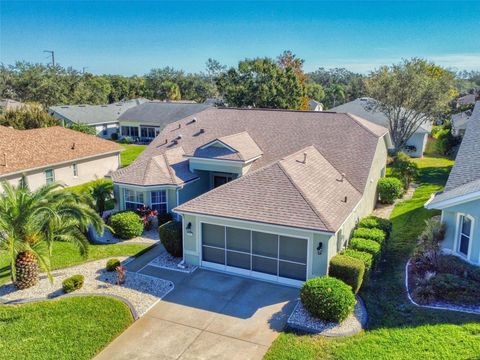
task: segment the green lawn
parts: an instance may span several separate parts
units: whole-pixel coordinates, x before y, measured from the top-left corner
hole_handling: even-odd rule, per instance
[[[54,242],[53,252],[51,260],[53,269],[58,269],[75,265],[90,261],[117,256],[133,256],[140,253],[149,247],[148,245],[140,244],[121,244],[99,245],[89,245],[89,253],[87,258],[82,257],[79,253],[77,248],[69,243],[61,242]],[[0,285],[10,280],[9,260],[5,251],[0,251]]]
[[[404,286],[404,265],[415,248],[416,238],[424,226],[424,220],[438,213],[424,209],[423,205],[433,193],[442,189],[453,162],[445,158],[426,158],[414,160],[419,164],[420,175],[417,181],[420,185],[412,199],[398,204],[392,213],[393,229],[391,240],[387,243],[384,260],[366,287],[360,291],[368,309],[369,321],[366,331],[351,337],[336,339],[329,339],[317,336],[282,333],[274,343],[264,358],[269,359],[391,359],[478,359],[480,352],[480,316],[418,308],[408,302]]]
[[[22,305],[16,305],[12,306],[0,305],[0,359],[57,359],[90,359],[130,325],[133,321],[129,308],[122,302],[116,299],[105,297],[86,296],[88,297],[74,297]]]
[[[125,144],[120,144],[126,149],[120,153],[121,161],[121,167],[125,167],[129,165],[144,151],[147,146],[147,145]]]

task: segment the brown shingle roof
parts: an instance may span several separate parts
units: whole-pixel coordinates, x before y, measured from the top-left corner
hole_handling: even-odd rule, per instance
[[[91,157],[106,153],[120,152],[123,147],[113,142],[101,139],[95,136],[57,126],[53,127],[27,130],[17,130],[0,126],[0,176],[25,170],[57,164],[62,162]],[[4,154],[6,154],[6,164],[4,163]]]
[[[316,230],[333,232],[337,230],[361,199],[361,193],[352,186],[318,151],[315,147],[310,146],[275,163],[204,194],[176,208],[179,212],[187,212],[289,226]]]
[[[252,164],[250,172],[273,163],[312,144],[336,170],[347,175],[345,176],[357,190],[363,192],[374,155],[379,137],[387,133],[387,129],[350,115],[339,113],[298,111],[223,108],[210,108],[195,114],[196,121],[192,121],[192,117],[188,117],[168,125],[132,165],[113,173],[114,182],[142,185],[154,185],[144,183],[146,165],[152,157],[162,154],[170,149],[181,146],[186,154],[190,154],[203,145],[226,136],[246,132],[264,154]],[[171,140],[183,135],[177,144]]]

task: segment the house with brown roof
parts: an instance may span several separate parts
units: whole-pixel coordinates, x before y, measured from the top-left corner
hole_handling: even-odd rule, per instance
[[[23,177],[33,191],[41,186],[55,181],[59,181],[67,186],[77,185],[103,177],[119,168],[120,161],[119,155],[122,148],[116,143],[59,126],[26,130],[18,130],[0,125],[0,181],[7,181],[17,186]]]
[[[299,285],[308,278],[327,274],[329,259],[346,246],[351,232],[359,218],[370,214],[377,201],[376,187],[378,179],[385,175],[388,137],[387,129],[350,114],[340,113],[255,109],[210,108],[167,125],[144,152],[131,165],[112,174],[119,209],[135,209],[143,203],[162,212],[172,212],[183,221],[183,250],[185,262],[203,267],[286,284]]]

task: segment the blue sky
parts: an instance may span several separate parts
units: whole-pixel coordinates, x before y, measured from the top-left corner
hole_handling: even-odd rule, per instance
[[[480,1],[428,1],[424,2],[402,1],[383,2],[379,1],[362,2],[358,1],[260,2],[217,2],[105,1],[93,2],[81,1],[25,2],[0,0],[0,61],[8,65],[17,60],[47,63],[48,59],[43,50],[54,49],[57,63],[96,73],[143,74],[155,67],[171,66],[189,71],[201,71],[210,56],[227,65],[235,65],[240,59],[262,56],[274,57],[289,48],[304,60],[307,72],[320,67],[345,67],[354,71],[365,72],[382,64],[390,64],[409,57],[425,57],[447,67],[480,70]]]

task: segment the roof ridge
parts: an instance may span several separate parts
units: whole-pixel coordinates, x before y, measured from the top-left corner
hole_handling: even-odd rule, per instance
[[[363,119],[361,117],[357,117],[356,115],[346,112],[342,114],[344,114],[348,116],[350,118],[359,126],[368,132],[376,137],[376,138],[380,138],[381,136],[379,136],[376,134],[364,124],[359,121],[358,120],[357,118]],[[386,131],[382,136],[388,133],[388,129],[386,129]],[[381,125],[375,124],[376,125],[379,127],[383,127]],[[367,120],[365,119],[365,121],[369,121]],[[374,124],[371,122],[370,122],[370,123]]]
[[[276,163],[285,175],[287,178],[300,194],[304,200],[309,206],[323,224],[325,224],[327,228],[331,231],[332,231],[332,226],[318,211],[308,198],[306,194],[303,191],[295,182],[288,173],[284,167],[279,160]]]
[[[169,174],[170,177],[172,182],[175,184],[177,183],[175,179],[175,176],[172,169],[171,168],[170,163],[166,155],[168,151],[166,151],[161,155],[163,155],[165,162],[166,163]],[[182,149],[183,154],[184,152],[183,147],[181,146],[178,148]]]

